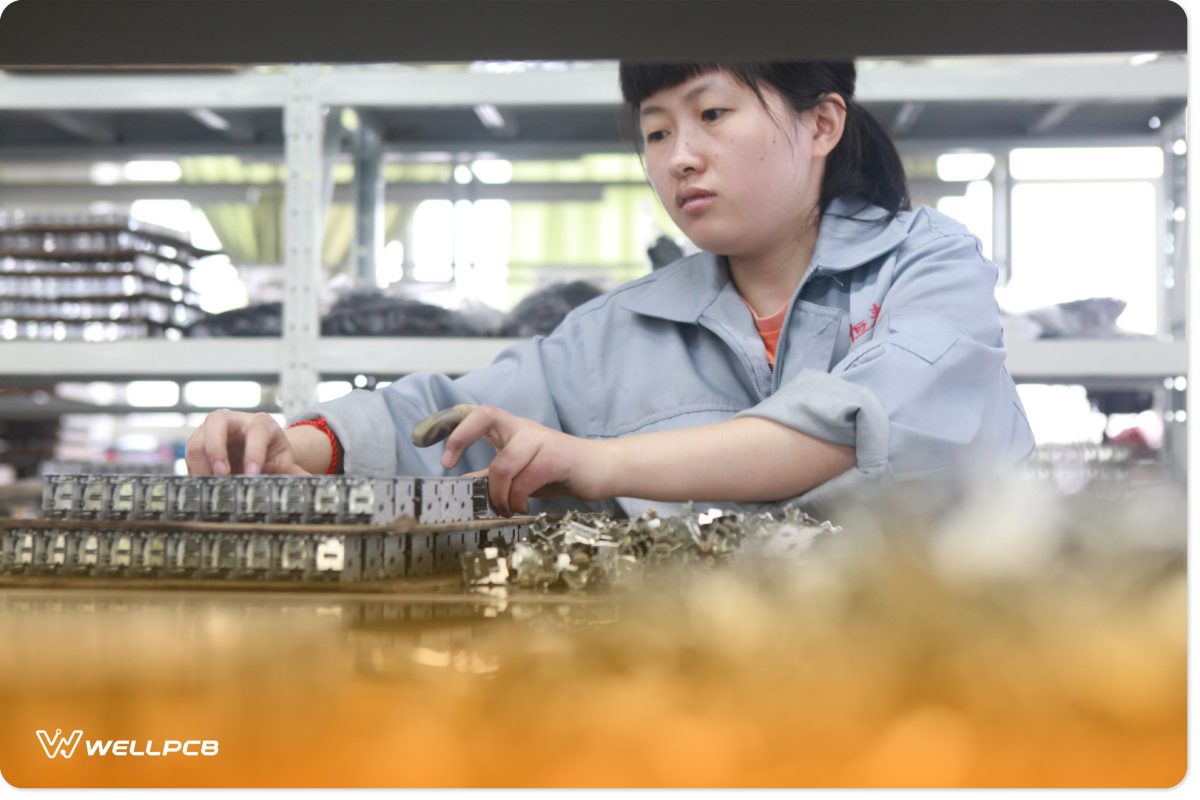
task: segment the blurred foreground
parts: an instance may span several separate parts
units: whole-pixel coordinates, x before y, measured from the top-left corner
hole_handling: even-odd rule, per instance
[[[935,513],[912,495],[835,520],[844,533],[821,537],[803,554],[755,550],[720,568],[667,570],[633,590],[552,594],[495,589],[492,594],[365,595],[78,589],[0,588],[0,772],[15,786],[491,786],[1039,786],[1172,786],[1186,771],[1186,502],[1182,488],[1157,485],[1115,495],[1054,497],[1021,483]],[[34,731],[61,729],[91,739],[218,740],[219,756],[88,756],[82,744],[71,759],[47,757]]]

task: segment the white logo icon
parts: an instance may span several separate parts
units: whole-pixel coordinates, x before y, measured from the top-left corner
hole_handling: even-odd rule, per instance
[[[61,729],[57,729],[52,737],[44,730],[38,729],[36,733],[48,758],[53,758],[60,756],[70,759],[83,735],[83,730],[75,729],[69,737],[63,737]]]

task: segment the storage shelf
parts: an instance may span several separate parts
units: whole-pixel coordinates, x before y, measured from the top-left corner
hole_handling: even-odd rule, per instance
[[[146,340],[99,343],[55,342],[11,342],[0,344],[0,380],[8,384],[78,380],[185,379],[223,379],[277,381],[283,367],[284,347],[281,338],[226,338],[222,339]],[[1089,380],[1141,381],[1188,374],[1186,341],[1167,342],[1150,339],[1097,339],[1089,340],[1047,340],[1009,344],[1008,369],[1018,382],[1052,382]],[[505,348],[521,340],[506,338],[324,337],[317,341],[313,362],[319,374],[327,378],[367,374],[385,378],[426,370],[459,375],[489,364]]]

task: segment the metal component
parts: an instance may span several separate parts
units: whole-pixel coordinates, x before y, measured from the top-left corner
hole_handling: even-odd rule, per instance
[[[503,586],[508,583],[509,573],[507,561],[500,554],[498,547],[486,547],[463,555],[463,573],[464,583],[471,586]]]
[[[264,577],[268,575],[275,563],[273,541],[273,537],[266,535],[251,535],[246,538],[240,572],[249,577]]]
[[[79,507],[79,477],[71,475],[46,476],[43,491],[43,514],[48,517],[76,517]]]
[[[231,520],[236,517],[238,506],[238,481],[234,478],[222,478],[218,477],[209,479],[202,486],[202,500],[204,511],[203,519],[222,520]]]
[[[313,552],[313,545],[308,537],[289,537],[282,542],[279,565],[285,576],[292,577],[301,577],[308,568]]]
[[[661,571],[680,565],[716,566],[747,550],[774,558],[803,556],[820,536],[840,534],[841,530],[828,522],[820,522],[790,506],[777,515],[762,513],[746,515],[714,510],[697,514],[688,507],[681,515],[661,518],[651,511],[636,520],[616,520],[601,514],[568,514],[554,521],[543,515],[530,525],[528,538],[508,545],[502,541],[463,555],[464,581],[469,585],[495,585],[498,570],[488,553],[495,551],[507,564],[507,583],[523,588],[581,590],[593,587],[612,587],[636,581],[648,570]]]
[[[135,495],[134,516],[146,519],[163,519],[167,509],[167,492],[168,478],[160,476],[137,477],[138,488]]]
[[[336,521],[342,509],[343,485],[339,480],[332,478],[318,478],[313,488],[310,519],[314,521]]]
[[[168,492],[168,498],[166,518],[178,520],[201,518],[204,499],[205,485],[209,479],[202,477],[186,479],[169,479],[167,484]]]
[[[277,482],[271,478],[263,478],[255,477],[242,479],[237,484],[237,519],[244,521],[264,521],[269,518],[275,506],[275,500],[274,496],[278,490]]]
[[[487,477],[478,477],[474,479],[472,492],[473,506],[473,513],[475,518],[489,518],[496,517],[497,515],[490,502],[489,482]]]
[[[274,497],[276,502],[272,516],[273,520],[299,522],[305,519],[312,505],[313,491],[314,487],[311,481],[305,480],[281,480]]]
[[[421,478],[418,485],[419,499],[419,512],[417,518],[422,524],[463,521],[472,519],[474,506],[473,491],[473,481],[457,478]]]
[[[141,537],[138,543],[138,551],[136,559],[134,572],[137,574],[151,576],[162,574],[166,570],[168,551],[168,537],[163,534],[152,534]]]
[[[406,537],[408,545],[407,560],[405,574],[409,576],[426,576],[434,574],[434,534],[417,534]]]
[[[488,541],[513,542],[519,526],[506,525],[490,533],[474,522],[475,492],[486,491],[486,482],[470,478],[376,478],[361,476],[191,476],[101,474],[97,475],[46,475],[42,504],[48,519],[80,520],[80,529],[66,530],[43,524],[5,528],[0,569],[7,572],[182,578],[191,577],[360,581],[454,572],[467,552]],[[419,515],[440,529],[408,534]],[[303,531],[285,532],[287,524],[325,526],[330,532]],[[187,528],[189,523],[224,523],[217,527]],[[129,529],[113,525],[118,519],[129,519]],[[469,523],[455,531],[454,522]]]
[[[100,475],[91,475],[82,477],[80,489],[81,498],[79,516],[83,518],[98,518],[105,515],[110,508],[109,498],[110,484],[106,476]]]
[[[111,475],[106,477],[109,483],[108,501],[109,507],[106,516],[116,519],[130,518],[134,516],[134,511],[139,499],[138,494],[140,486],[137,480],[127,475]]]

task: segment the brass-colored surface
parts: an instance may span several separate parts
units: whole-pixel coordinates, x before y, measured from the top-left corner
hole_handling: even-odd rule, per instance
[[[1040,505],[1027,487],[1016,493],[989,492],[990,504],[935,518],[893,511],[874,520],[845,518],[845,533],[796,561],[778,559],[664,573],[637,592],[463,595],[453,590],[354,594],[343,585],[320,592],[110,589],[0,586],[0,771],[16,787],[58,787],[1169,787],[1187,774],[1187,567],[1184,503],[1172,494],[1157,494],[1061,506]],[[82,730],[85,739],[216,740],[221,752],[216,757],[46,757],[35,733]]]

